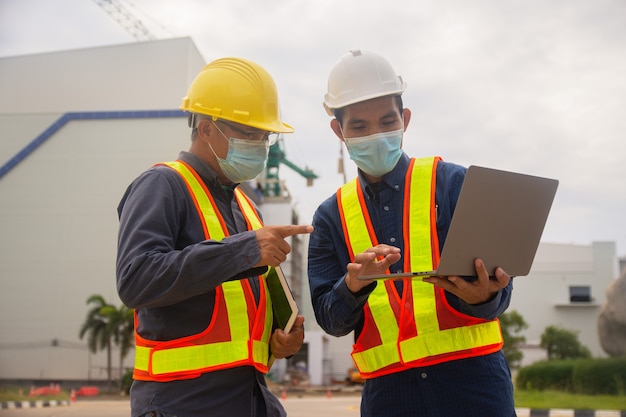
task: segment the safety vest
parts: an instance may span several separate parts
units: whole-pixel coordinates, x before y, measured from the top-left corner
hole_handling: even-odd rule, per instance
[[[260,294],[257,308],[250,283],[246,280],[227,281],[216,288],[213,315],[207,328],[198,334],[167,341],[154,341],[143,338],[135,331],[136,349],[134,379],[162,382],[200,377],[202,373],[246,365],[250,365],[266,374],[268,370],[269,343],[273,320],[271,301],[264,276],[259,276]],[[228,235],[228,230],[212,196],[194,169],[180,160],[161,164],[174,169],[182,178],[198,211],[206,239],[221,240]],[[250,200],[236,188],[234,194],[251,231],[262,227],[262,223]],[[135,312],[135,328],[137,330],[138,317]]]
[[[431,365],[452,360],[488,354],[501,350],[503,343],[499,320],[485,320],[460,313],[449,305],[443,289],[417,279],[404,279],[402,294],[398,293],[393,280],[382,280],[369,296],[364,309],[364,326],[353,348],[352,356],[362,376],[367,379],[389,374],[414,367]],[[412,159],[406,174],[403,208],[404,271],[434,270],[439,262],[439,247],[436,227],[435,196],[436,168],[440,157],[430,157],[419,159]],[[378,243],[365,202],[360,182],[356,179],[341,187],[337,193],[338,205],[347,246],[351,258]]]

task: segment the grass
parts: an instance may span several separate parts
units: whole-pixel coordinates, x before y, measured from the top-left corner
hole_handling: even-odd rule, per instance
[[[542,391],[515,390],[515,408],[548,409],[604,410],[617,410],[626,411],[626,395],[617,396],[605,395],[582,395],[550,390]]]

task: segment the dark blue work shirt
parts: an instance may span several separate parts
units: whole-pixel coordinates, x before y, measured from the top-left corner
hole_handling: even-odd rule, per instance
[[[490,355],[452,361],[426,367],[420,367],[368,380],[364,387],[361,408],[362,416],[403,416],[506,417],[515,416],[510,369],[501,351]],[[354,331],[357,338],[363,326],[363,307],[377,283],[373,283],[354,295],[345,284],[346,266],[351,261],[344,236],[335,193],[321,204],[313,218],[314,229],[309,242],[308,271],[312,302],[318,323],[329,335],[342,336]],[[359,176],[374,229],[379,243],[398,247],[403,251],[402,223],[403,219],[404,184],[410,158],[404,153],[396,167],[377,184],[368,184],[359,171]],[[436,197],[437,227],[440,249],[444,244],[466,171],[465,167],[441,161],[436,170]],[[508,286],[500,291],[493,300],[479,305],[470,305],[452,294],[445,293],[449,302],[456,310],[475,317],[493,319],[505,311],[509,304],[512,288],[512,279]],[[401,271],[403,259],[390,267],[391,272]],[[401,291],[402,280],[395,283]]]
[[[261,257],[254,231],[248,231],[247,223],[230,189],[221,186],[214,171],[198,157],[188,152],[181,152],[179,158],[193,167],[211,193],[230,235],[219,241],[205,238],[204,231],[195,205],[184,182],[178,173],[166,166],[155,166],[142,173],[128,188],[118,207],[120,222],[117,259],[117,287],[120,298],[128,307],[136,309],[138,318],[137,332],[146,339],[165,341],[197,334],[207,328],[211,320],[215,303],[215,288],[227,280],[247,279],[257,300],[259,293],[258,275],[265,272],[266,268],[253,268]],[[284,417],[285,412],[280,402],[267,388],[264,375],[251,366],[241,366],[233,368],[205,373],[198,378],[167,382],[134,381],[131,390],[131,414],[136,417],[152,412],[173,414],[182,417],[202,417],[210,415]]]

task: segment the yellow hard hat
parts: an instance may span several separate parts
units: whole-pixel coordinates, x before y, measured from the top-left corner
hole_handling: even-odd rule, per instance
[[[268,72],[256,63],[240,58],[222,58],[207,64],[190,85],[187,94],[182,100],[181,109],[188,112],[206,115],[234,122],[267,131],[279,133],[291,133],[295,130],[289,125],[281,121],[279,107],[277,90],[274,81]]]

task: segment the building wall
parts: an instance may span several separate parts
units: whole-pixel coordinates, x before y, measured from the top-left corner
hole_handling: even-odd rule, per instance
[[[159,117],[155,109],[177,110],[191,80],[205,64],[190,38],[177,39],[0,59],[0,160],[0,167],[5,168],[9,161],[67,112],[100,112],[111,117],[69,121],[9,170],[1,170],[0,187],[0,379],[43,379],[62,380],[106,379],[106,358],[104,354],[92,355],[87,352],[85,340],[79,340],[78,333],[89,308],[85,301],[93,294],[102,295],[110,304],[121,305],[115,287],[115,258],[118,222],[116,208],[128,184],[140,173],[156,162],[176,159],[179,151],[188,149],[191,135],[184,116]],[[114,113],[135,110],[147,117],[118,118]],[[113,367],[118,365],[117,351],[113,352]],[[132,365],[132,353],[125,365]]]
[[[0,378],[40,378],[81,379],[90,376],[84,366],[93,360],[93,368],[101,368],[106,364],[103,356],[90,357],[77,335],[88,310],[86,299],[93,294],[101,294],[110,304],[121,305],[115,287],[115,259],[118,223],[116,207],[128,184],[142,171],[158,161],[175,159],[179,150],[188,148],[189,132],[184,118],[169,119],[111,120],[71,122],[24,161],[0,180],[0,267],[0,332],[4,349],[0,349]],[[58,347],[50,347],[53,339],[61,341]],[[93,375],[103,377],[102,372],[94,370]],[[149,138],[151,146],[146,146],[145,138]]]

